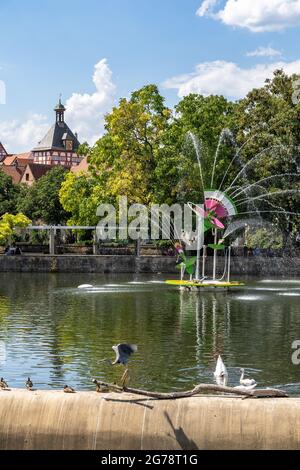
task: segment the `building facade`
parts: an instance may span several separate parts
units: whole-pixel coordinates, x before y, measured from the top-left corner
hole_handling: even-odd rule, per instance
[[[53,166],[40,164],[28,163],[24,169],[23,172],[20,182],[22,184],[24,184],[28,186],[32,186],[33,184],[47,173],[53,169]]]
[[[47,133],[44,137],[32,151],[33,162],[37,164],[50,165],[61,165],[70,168],[75,165],[79,165],[82,159],[77,153],[80,144],[78,140],[77,135],[73,133],[65,122],[64,118],[65,108],[60,99],[58,104],[54,109],[56,116],[56,122]]]
[[[0,162],[2,162],[7,156],[8,155],[4,147],[0,141]]]
[[[28,153],[24,153],[7,156],[3,161],[3,164],[7,166],[13,166],[11,165],[18,166],[25,166],[29,163],[33,163],[33,158],[31,152],[26,152]]]

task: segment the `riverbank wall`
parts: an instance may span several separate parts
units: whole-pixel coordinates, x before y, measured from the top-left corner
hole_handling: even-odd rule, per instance
[[[180,274],[176,268],[176,258],[168,256],[141,256],[139,257],[131,255],[98,255],[94,256],[80,255],[27,255],[11,257],[0,255],[0,272],[5,272],[70,273],[150,273]],[[266,277],[264,276],[300,277],[300,258],[295,257],[279,258],[274,257],[270,258],[258,256],[254,257],[233,257],[231,265],[231,274],[235,276],[247,276]],[[218,276],[222,275],[224,268],[224,257],[218,261]],[[212,273],[212,257],[207,257],[207,264],[206,273]]]
[[[300,449],[300,398],[258,399],[244,399],[233,397],[214,397],[203,396],[174,400],[153,400],[127,394],[101,394],[94,392],[80,392],[73,394],[66,394],[61,391],[42,391],[13,390],[0,392],[0,450],[174,450],[274,449],[289,450]]]

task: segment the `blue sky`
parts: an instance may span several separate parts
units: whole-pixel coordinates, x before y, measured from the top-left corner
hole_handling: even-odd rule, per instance
[[[288,72],[300,71],[299,42],[300,0],[214,0],[4,0],[0,0],[1,35],[0,40],[0,82],[6,86],[6,104],[0,104],[0,141],[4,142],[10,152],[25,151],[30,149],[53,121],[53,109],[60,93],[69,106],[67,117],[70,124],[83,137],[93,142],[102,131],[103,116],[121,96],[129,96],[130,92],[148,83],[157,83],[169,106],[173,106],[181,97],[192,91],[205,94],[216,93],[224,94],[233,99],[240,98],[253,86],[263,84],[263,78],[271,73],[273,64],[283,63]]]

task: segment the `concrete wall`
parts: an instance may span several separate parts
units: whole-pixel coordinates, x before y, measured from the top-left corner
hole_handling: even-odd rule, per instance
[[[15,390],[0,392],[0,450],[23,450],[82,449],[113,450],[142,449],[146,450],[233,449],[300,449],[300,399],[245,399],[226,397],[197,397],[167,401],[149,400],[126,394],[99,394],[95,392],[82,392],[68,395],[58,391],[40,391]]]
[[[108,273],[161,272],[178,272],[175,268],[175,259],[164,257],[144,257],[138,258],[134,256],[74,256],[70,255],[52,256],[48,255],[42,256],[29,256],[12,257],[0,256],[0,272],[68,272],[89,273],[93,272]]]
[[[131,256],[118,256],[114,255],[110,256],[82,256],[62,255],[58,256],[42,255],[28,255],[17,257],[8,257],[0,255],[0,272],[46,272],[111,273],[159,273],[180,274],[175,267],[176,259],[168,256],[143,256],[139,257]],[[276,258],[254,257],[245,258],[243,257],[232,257],[232,275],[269,276],[300,276],[300,258]],[[210,257],[207,262],[207,272],[212,273],[212,260]],[[224,258],[219,261],[219,274],[223,273],[224,265]]]

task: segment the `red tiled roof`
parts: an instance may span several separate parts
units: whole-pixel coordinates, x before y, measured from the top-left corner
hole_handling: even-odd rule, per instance
[[[20,183],[22,177],[25,171],[25,167],[17,166],[19,167],[2,165],[0,168],[0,172],[1,171],[12,178],[14,184],[16,184]]]
[[[34,157],[33,156],[31,152],[24,152],[26,153],[15,154],[14,156],[18,158],[16,159],[25,160],[23,159],[28,160],[33,160]]]
[[[74,173],[84,172],[88,172],[89,166],[88,162],[87,161],[87,157],[84,157],[80,163],[78,164],[80,165],[75,165],[71,167],[71,172]]]
[[[5,166],[9,166],[13,165],[13,164],[16,159],[17,158],[13,155],[14,156],[9,156],[4,159],[3,163]]]
[[[43,176],[49,171],[55,167],[51,165],[36,164],[34,163],[28,163],[26,166],[26,170],[29,168],[35,180],[37,180]]]
[[[30,151],[26,153],[24,153],[7,156],[4,161],[3,160],[4,165],[13,165],[15,161],[22,165],[26,164],[31,161],[33,161],[33,157]]]

